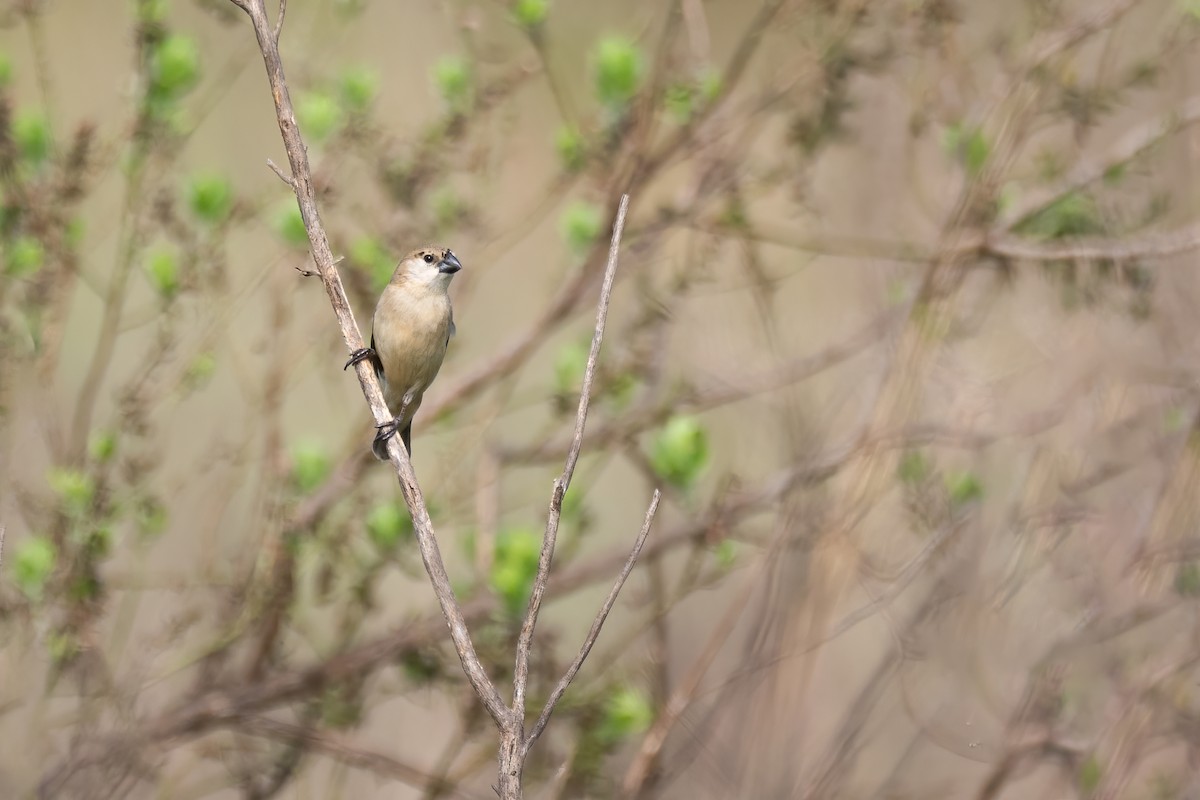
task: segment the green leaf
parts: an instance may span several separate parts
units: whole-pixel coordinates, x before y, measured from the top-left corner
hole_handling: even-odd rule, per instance
[[[165,247],[158,247],[149,253],[144,269],[149,282],[158,294],[165,299],[169,299],[175,296],[179,289],[179,267],[176,255],[172,249]]]
[[[41,269],[45,261],[45,253],[42,243],[36,238],[26,235],[22,235],[15,238],[8,246],[6,254],[6,273],[10,276],[16,278],[27,277],[36,273]]]
[[[557,133],[555,139],[555,147],[563,169],[568,172],[576,172],[583,168],[586,164],[587,157],[585,140],[580,132],[573,127],[563,126]]]
[[[304,441],[292,446],[292,480],[301,493],[308,493],[321,484],[332,470],[329,455],[321,444],[311,441]]]
[[[644,70],[644,59],[639,49],[629,39],[619,36],[611,36],[601,40],[595,48],[593,59],[595,66],[595,87],[599,100],[607,107],[621,107],[627,104],[637,92],[643,78]]]
[[[413,529],[407,508],[396,502],[385,502],[377,505],[369,512],[367,519],[367,529],[370,539],[381,552],[390,553],[399,541],[411,538]]]
[[[472,78],[470,66],[466,60],[456,55],[445,55],[434,65],[432,75],[436,90],[451,113],[458,114],[464,113],[470,108],[472,95]]]
[[[340,128],[344,121],[344,115],[341,107],[333,96],[325,92],[308,92],[302,94],[296,106],[297,118],[304,134],[313,141],[318,143],[327,139]]]
[[[294,199],[284,201],[277,213],[275,220],[275,230],[278,236],[289,246],[299,249],[307,249],[309,244],[308,236],[299,207]]]
[[[212,225],[220,224],[228,218],[233,206],[233,190],[229,181],[222,175],[215,173],[196,174],[190,179],[187,191],[188,203],[191,212],[203,222]]]
[[[342,73],[339,83],[339,95],[344,108],[351,113],[361,115],[370,111],[378,92],[379,78],[375,71],[366,67],[361,66],[348,68]]]
[[[11,83],[13,73],[12,64],[7,54],[0,53],[0,88],[5,88]]]
[[[501,598],[508,613],[515,617],[523,611],[528,601],[536,575],[541,545],[541,537],[532,530],[524,528],[504,529],[496,538],[495,551],[490,577],[490,583],[493,589]]]
[[[585,254],[601,233],[603,222],[601,210],[592,204],[582,201],[575,201],[565,208],[560,221],[560,232],[569,248],[578,255]]]
[[[958,507],[980,500],[983,495],[983,485],[975,474],[969,471],[964,471],[948,474],[945,479],[950,502],[953,506]]]
[[[181,34],[172,34],[164,38],[155,48],[150,61],[151,94],[161,100],[172,100],[181,97],[193,88],[200,78],[200,60],[198,47],[192,38]]]
[[[57,556],[57,549],[51,540],[43,536],[38,536],[20,542],[15,549],[12,569],[14,581],[23,593],[32,600],[40,600],[47,582],[55,567]]]
[[[649,699],[641,692],[631,687],[620,687],[611,694],[605,704],[604,717],[599,726],[598,733],[600,740],[609,743],[614,743],[647,730],[654,720],[654,712]]]
[[[707,433],[696,419],[688,416],[675,416],[669,420],[652,445],[651,462],[655,472],[667,482],[679,488],[685,489],[691,486],[702,472],[707,463],[709,453]]]
[[[91,506],[95,493],[95,484],[90,476],[80,471],[68,468],[54,467],[48,472],[47,480],[52,490],[57,496],[64,512],[72,516],[82,515]]]
[[[513,17],[519,25],[527,29],[531,29],[541,26],[547,17],[549,9],[549,0],[517,0],[513,8]]]
[[[20,110],[12,121],[12,135],[22,159],[36,167],[44,163],[49,157],[52,145],[52,139],[48,122],[44,114],[39,111],[29,110]]]

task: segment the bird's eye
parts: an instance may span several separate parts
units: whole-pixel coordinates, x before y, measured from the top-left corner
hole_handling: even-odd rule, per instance
[[[433,254],[426,253],[423,257],[424,263],[431,264],[435,260]]]

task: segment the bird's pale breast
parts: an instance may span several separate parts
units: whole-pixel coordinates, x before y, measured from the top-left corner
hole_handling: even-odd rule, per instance
[[[385,399],[393,413],[399,415],[406,394],[411,398],[403,416],[411,419],[425,391],[436,377],[446,353],[451,315],[449,299],[445,294],[408,292],[401,287],[391,285],[384,290],[377,307],[373,327],[376,351],[383,367]]]

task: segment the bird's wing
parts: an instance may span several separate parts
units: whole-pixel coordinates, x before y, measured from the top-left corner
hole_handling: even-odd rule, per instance
[[[380,358],[376,349],[375,339],[372,322],[372,332],[369,347],[376,355],[371,359],[375,370],[377,379],[381,381],[384,379],[384,372],[381,358]]]

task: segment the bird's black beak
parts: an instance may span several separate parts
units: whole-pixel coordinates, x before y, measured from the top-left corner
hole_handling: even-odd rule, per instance
[[[457,272],[463,268],[459,260],[451,251],[447,250],[438,265],[439,272],[445,274],[452,274]]]

